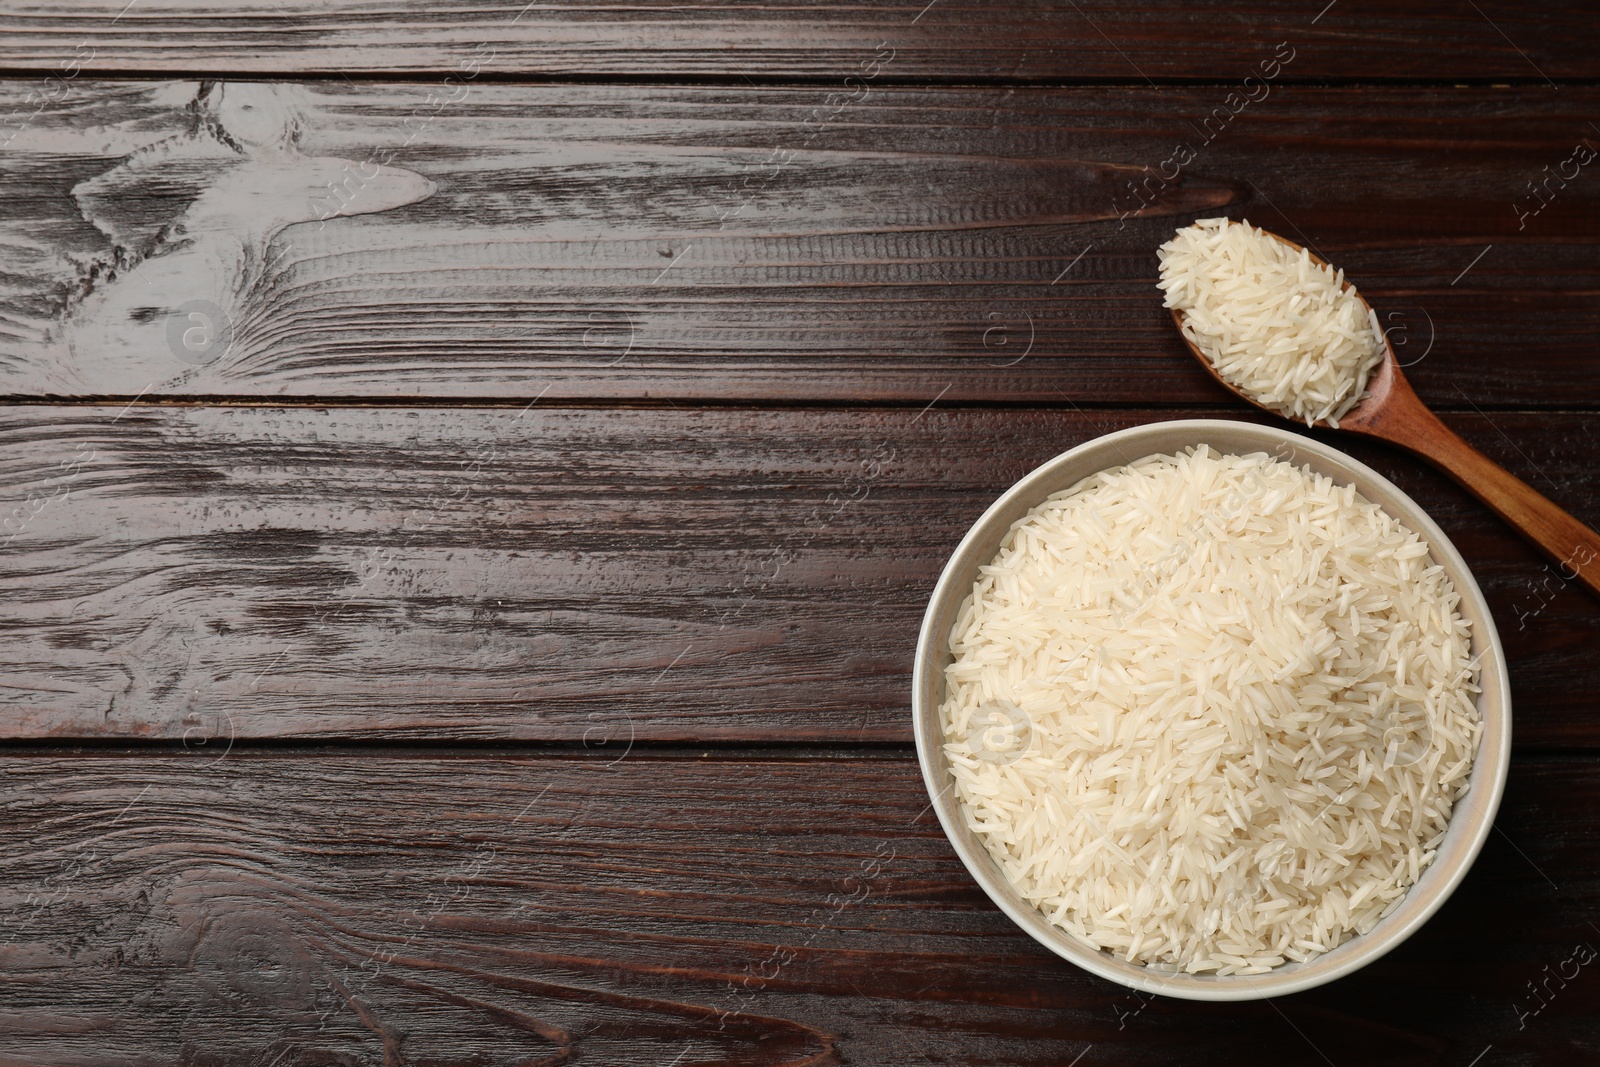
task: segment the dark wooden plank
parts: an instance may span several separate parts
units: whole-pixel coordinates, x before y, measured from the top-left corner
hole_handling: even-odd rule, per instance
[[[83,76],[18,130],[0,161],[0,393],[12,396],[514,397],[919,400],[948,385],[947,400],[1034,402],[1063,393],[1081,402],[1216,403],[1223,397],[1184,351],[1158,299],[1154,250],[1178,222],[1224,209],[1309,243],[1349,271],[1386,316],[1423,398],[1444,408],[1600,405],[1600,380],[1592,374],[1600,189],[1573,153],[1599,143],[1600,89],[1335,89],[1280,86],[1232,119],[1225,87],[1053,89],[729,88],[392,84],[295,86],[91,81]]]
[[[600,1063],[652,1067],[873,1064],[1049,1065],[1286,1064],[1465,1065],[1492,1044],[1496,1062],[1578,1063],[1600,1040],[1600,979],[1572,953],[1600,942],[1592,921],[1600,900],[1600,769],[1592,762],[1516,761],[1497,833],[1459,892],[1418,935],[1355,977],[1271,1004],[1199,1004],[1140,998],[1049,955],[987,903],[942,838],[912,758],[673,757],[637,751],[625,758],[458,758],[385,754],[78,757],[8,756],[0,762],[0,801],[13,837],[0,866],[0,960],[6,979],[0,1063],[33,1067],[375,1063],[427,1065]]]
[[[844,77],[885,42],[894,48],[894,73],[900,77],[1119,79],[1198,77],[1238,80],[1257,70],[1279,42],[1292,42],[1300,77],[1535,79],[1594,76],[1592,56],[1599,41],[1590,10],[1574,1],[1520,7],[1502,0],[1460,5],[1360,0],[1287,6],[1268,2],[1120,3],[1103,0],[1023,0],[998,6],[978,0],[868,0],[851,4],[779,4],[763,0],[637,0],[626,5],[415,0],[374,5],[360,0],[295,0],[244,6],[183,0],[80,0],[66,9],[32,0],[8,0],[0,65],[49,71],[77,56],[92,70],[253,72],[450,72],[471,58],[499,75],[558,74]]]
[[[5,735],[15,737],[367,737],[561,739],[565,738],[909,740],[909,672],[916,629],[936,576],[965,529],[1004,488],[1036,464],[1098,433],[1164,417],[1161,411],[906,409],[791,410],[559,409],[493,410],[239,407],[16,407],[0,410],[0,510],[9,526],[0,555],[0,615],[8,667],[0,693]],[[1522,541],[1422,462],[1357,439],[1336,441],[1410,490],[1456,541],[1486,588],[1509,647],[1519,743],[1587,746],[1600,742],[1600,666],[1593,655],[1600,604],[1558,579]],[[1450,419],[1472,441],[1588,520],[1597,518],[1596,421],[1589,415],[1499,413]]]

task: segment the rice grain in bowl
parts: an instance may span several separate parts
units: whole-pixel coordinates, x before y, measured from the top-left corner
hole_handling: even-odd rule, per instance
[[[1502,653],[1480,590],[1445,535],[1390,482],[1334,449],[1283,430],[1235,422],[1186,421],[1139,427],[1090,442],[1037,469],[992,506],[961,544],[934,593],[918,647],[914,712],[920,761],[941,822],[968,868],[1006,913],[1052,950],[1101,975],[1155,992],[1201,999],[1245,999],[1305,989],[1356,969],[1410,934],[1460,881],[1493,821],[1509,757],[1509,704]],[[1089,478],[1078,494],[1039,507]]]

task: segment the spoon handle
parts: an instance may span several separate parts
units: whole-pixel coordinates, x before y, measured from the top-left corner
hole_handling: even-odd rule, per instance
[[[1579,580],[1600,595],[1600,534],[1467,443],[1424,406],[1418,403],[1402,425],[1388,424],[1377,434],[1431,459],[1484,504],[1521,533],[1555,563],[1563,578]]]

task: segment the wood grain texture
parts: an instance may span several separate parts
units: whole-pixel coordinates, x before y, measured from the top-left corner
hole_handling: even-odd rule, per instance
[[[1202,2],[1117,3],[1110,0],[1024,0],[999,6],[976,0],[870,0],[849,4],[774,4],[765,0],[640,0],[626,5],[412,0],[375,5],[364,0],[295,0],[244,6],[187,0],[79,0],[67,9],[33,0],[8,0],[0,65],[51,70],[83,46],[88,65],[98,70],[324,73],[449,71],[477,49],[492,49],[493,68],[502,75],[559,74],[841,77],[883,40],[897,47],[896,72],[905,77],[1123,79],[1175,77],[1242,78],[1277,41],[1290,40],[1306,55],[1301,76],[1383,79],[1592,77],[1597,34],[1590,10],[1575,1],[1521,7],[1501,0],[1459,5],[1351,0],[1332,5]]]
[[[1347,270],[1378,308],[1422,397],[1438,409],[1600,405],[1600,380],[1592,373],[1600,188],[1582,160],[1600,90],[1307,88],[1274,83],[1266,97],[1231,115],[1227,87],[1054,89],[892,88],[862,75],[845,88],[316,84],[91,81],[85,74],[16,128],[0,164],[0,394],[16,397],[234,396],[637,399],[925,400],[948,385],[947,401],[1216,404],[1223,395],[1190,360],[1159,303],[1154,250],[1177,223],[1224,210],[1306,242]]]
[[[7,737],[186,738],[195,745],[269,737],[583,740],[622,746],[630,739],[908,741],[911,654],[928,594],[958,539],[996,496],[1031,467],[1097,434],[1166,417],[1162,411],[906,409],[791,410],[549,409],[331,409],[209,406],[0,408],[0,505],[9,538],[0,551],[0,614],[8,665],[0,698]],[[1600,604],[1544,567],[1521,539],[1421,461],[1356,437],[1328,437],[1411,492],[1454,540],[1484,587],[1508,647],[1520,744],[1591,746],[1600,741],[1600,667],[1593,655]],[[1592,522],[1600,488],[1592,416],[1499,413],[1451,417],[1468,440]]]
[[[908,744],[911,651],[928,592],[959,536],[1003,488],[1039,462],[1099,433],[1178,414],[1245,416],[1192,362],[1158,304],[1154,247],[1188,218],[1226,212],[1294,237],[1345,268],[1377,306],[1418,393],[1470,442],[1589,524],[1600,519],[1593,339],[1600,332],[1597,23],[1587,5],[1193,2],[862,0],[858,3],[280,0],[254,6],[185,0],[0,0],[0,362],[0,814],[0,1067],[919,1067],[1591,1064],[1600,1058],[1600,963],[1600,883],[1600,601],[1561,578],[1463,491],[1412,457],[1371,442],[1321,435],[1400,483],[1453,537],[1487,592],[1511,662],[1518,750],[1496,833],[1457,896],[1419,934],[1360,976],[1269,1005],[1152,1002],[1081,973],[1021,935],[979,892],[938,830]]]
[[[189,756],[9,756],[0,761],[0,800],[13,840],[0,867],[0,964],[6,976],[0,1063],[41,1067],[198,1064],[404,1064],[413,1067],[587,1063],[678,1067],[875,1064],[1048,1065],[1273,1065],[1296,1063],[1463,1066],[1492,1043],[1497,1062],[1581,1064],[1600,1043],[1600,978],[1572,954],[1600,942],[1592,922],[1599,893],[1600,771],[1593,762],[1515,760],[1497,832],[1456,896],[1417,935],[1356,977],[1270,1004],[1196,1004],[1138,997],[1051,956],[989,905],[943,839],[911,756],[782,758],[754,756],[478,757],[235,753],[222,760]]]

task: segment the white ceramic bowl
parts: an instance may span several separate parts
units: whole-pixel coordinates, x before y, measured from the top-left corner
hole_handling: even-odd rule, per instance
[[[1234,421],[1182,420],[1145,425],[1095,438],[1038,467],[1001,496],[972,527],[943,571],[923,622],[915,658],[913,720],[920,766],[938,818],[962,861],[992,900],[1026,932],[1058,955],[1104,978],[1154,994],[1197,1000],[1228,1001],[1272,997],[1308,989],[1351,973],[1386,953],[1416,931],[1443,903],[1462,880],[1490,832],[1508,771],[1510,750],[1510,698],[1503,650],[1485,599],[1464,560],[1444,534],[1416,503],[1375,471],[1335,449],[1290,430]],[[1223,453],[1268,452],[1349,485],[1430,542],[1433,560],[1443,566],[1462,599],[1458,610],[1471,623],[1473,655],[1479,659],[1482,691],[1478,704],[1485,725],[1468,792],[1457,808],[1436,857],[1394,912],[1370,931],[1307,963],[1287,963],[1265,974],[1245,976],[1186,975],[1157,972],[1086,945],[1052,924],[1012,888],[975,834],[964,823],[944,752],[939,710],[944,694],[944,669],[950,660],[948,638],[956,613],[971,590],[978,568],[991,560],[1012,524],[1049,496],[1096,472],[1203,443]]]

